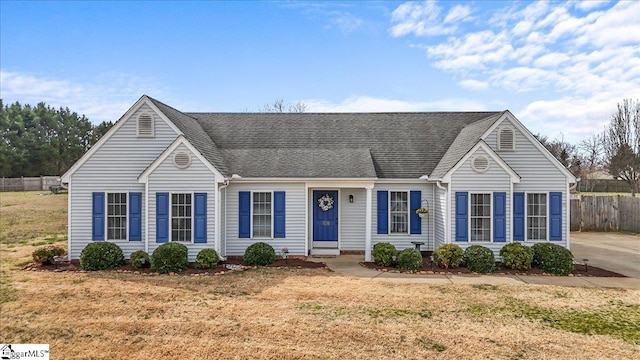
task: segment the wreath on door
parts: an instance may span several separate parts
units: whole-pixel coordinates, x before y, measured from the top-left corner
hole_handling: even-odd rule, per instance
[[[321,209],[323,211],[327,211],[333,208],[334,200],[329,194],[324,195],[318,199],[318,205]]]

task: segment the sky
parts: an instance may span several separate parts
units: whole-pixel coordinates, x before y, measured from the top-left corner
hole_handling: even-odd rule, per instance
[[[241,1],[85,1],[44,2],[0,0],[0,95],[4,103],[36,104],[41,101],[54,107],[66,107],[88,117],[93,123],[118,120],[144,93],[185,112],[254,112],[281,98],[287,105],[302,101],[310,112],[510,111],[534,133],[575,143],[603,130],[619,102],[626,98],[640,99],[640,1],[556,1],[552,2],[504,1],[363,1],[351,2],[281,1],[263,2]]]

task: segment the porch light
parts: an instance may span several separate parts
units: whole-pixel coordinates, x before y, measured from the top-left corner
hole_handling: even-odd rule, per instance
[[[349,196],[349,202],[352,203],[354,202],[354,197],[351,193]]]

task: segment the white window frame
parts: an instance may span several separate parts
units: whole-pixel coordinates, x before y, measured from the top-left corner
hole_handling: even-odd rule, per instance
[[[169,241],[183,244],[188,243],[193,243],[194,237],[194,212],[195,208],[194,199],[194,192],[172,192],[168,194],[170,195],[169,204]],[[189,240],[181,241],[173,240],[173,195],[191,195],[191,212],[190,216],[191,224],[191,235]]]
[[[274,239],[274,191],[270,190],[262,191],[257,190],[251,191],[250,208],[250,221],[251,235],[251,239]],[[271,228],[270,226],[271,231],[270,236],[264,237],[254,236],[254,223],[253,219],[254,215],[254,193],[267,193],[271,194],[271,204],[270,202],[271,211],[270,215],[271,219],[270,218]]]
[[[510,125],[505,125],[498,127],[497,140],[497,147],[498,151],[515,151],[516,149],[516,132],[514,127]],[[502,131],[505,129],[510,129],[513,135],[513,140],[512,147],[510,148],[502,148],[502,141],[501,143]]]
[[[155,119],[152,113],[148,112],[142,112],[136,116],[136,136],[139,138],[154,138],[155,136]],[[140,126],[139,122],[140,116],[144,116],[142,115],[148,115],[151,119],[151,134],[149,135],[141,135],[140,132]]]
[[[128,191],[105,191],[104,207],[105,221],[105,228],[104,233],[106,241],[119,242],[129,242],[129,229],[130,206],[129,202],[130,200]],[[109,203],[108,199],[110,194],[125,194],[125,209],[126,213],[125,220],[125,239],[109,239]]]
[[[493,192],[474,191],[476,192],[469,192],[468,207],[467,211],[468,215],[468,243],[472,244],[493,243],[494,238],[493,233],[494,235],[494,203]],[[489,195],[489,200],[490,204],[489,209],[489,241],[484,240],[480,241],[472,241],[472,215],[471,211],[472,207],[472,195]]]
[[[387,190],[388,194],[388,234],[395,236],[406,236],[410,235],[411,223],[411,217],[410,190]],[[392,192],[401,193],[405,193],[407,197],[407,225],[406,232],[392,232],[392,216],[391,195]]]
[[[550,220],[549,211],[550,213],[550,199],[549,192],[525,192],[525,209],[524,213],[525,219],[525,241],[532,242],[549,242],[550,230],[549,222]],[[528,198],[529,194],[533,195],[538,194],[538,195],[542,194],[546,196],[546,216],[545,214],[546,219],[544,223],[546,228],[545,235],[546,239],[529,239],[529,215],[528,208],[529,202]]]

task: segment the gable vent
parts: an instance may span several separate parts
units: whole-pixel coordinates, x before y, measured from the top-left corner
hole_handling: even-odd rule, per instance
[[[515,139],[514,132],[513,128],[507,127],[500,129],[499,136],[499,150],[514,150],[515,148]]]
[[[144,113],[138,116],[137,123],[137,135],[140,137],[153,137],[154,135],[153,123],[153,119],[150,114]]]
[[[179,152],[175,153],[173,160],[174,160],[174,164],[177,168],[182,169],[187,169],[191,164],[191,157],[189,153],[182,151],[183,152]]]
[[[488,170],[489,166],[489,159],[482,155],[481,155],[474,157],[472,160],[472,167],[475,172],[482,173]]]

